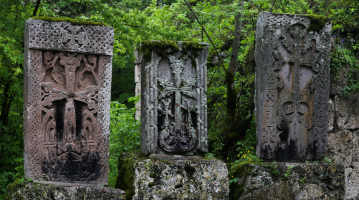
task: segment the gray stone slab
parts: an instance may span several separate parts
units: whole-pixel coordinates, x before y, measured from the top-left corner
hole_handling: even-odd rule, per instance
[[[185,42],[163,41],[147,41],[142,46],[143,56],[141,64],[141,150],[146,154],[152,153],[165,154],[180,154],[193,155],[200,152],[208,152],[207,133],[207,70],[208,44],[202,43]]]
[[[289,160],[319,160],[323,158],[326,152],[328,117],[329,84],[330,80],[329,74],[331,43],[331,23],[323,18],[326,23],[320,24],[321,18],[311,16],[280,14],[275,14],[264,12],[259,15],[257,23],[255,55],[256,69],[256,91],[255,95],[257,138],[257,155],[264,159]]]
[[[28,19],[25,26],[24,91],[24,139],[25,151],[24,158],[26,178],[31,178],[37,181],[91,184],[100,185],[107,185],[108,173],[109,131],[110,115],[109,117],[112,67],[112,56],[113,28],[106,26],[80,25],[73,25],[68,22],[50,22],[42,20]]]

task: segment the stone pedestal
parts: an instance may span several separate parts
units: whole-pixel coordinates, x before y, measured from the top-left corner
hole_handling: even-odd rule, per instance
[[[38,183],[34,182],[28,182],[20,183],[19,180],[8,186],[7,190],[8,192],[6,198],[8,200],[36,199],[57,200],[63,200],[67,199],[76,200],[110,200],[126,200],[125,192],[119,189],[115,189],[110,187],[97,186],[93,186],[77,185],[70,187],[51,184]]]
[[[195,156],[152,155],[148,157],[137,154],[123,154],[120,159],[119,166],[119,174],[116,187],[125,190],[128,199],[141,200],[158,199],[185,199],[189,200],[228,199],[229,192],[228,175],[226,164],[219,160],[215,159],[206,159]]]
[[[230,171],[229,177],[238,181],[230,184],[230,199],[240,199],[244,200],[248,199],[252,200],[259,199],[273,200],[278,199],[284,200],[305,199],[320,199],[333,200],[344,199],[345,179],[344,172],[344,168],[341,164],[331,163],[271,163],[251,164],[247,163],[238,166]]]
[[[328,139],[328,148],[326,156],[336,163],[341,163],[345,169],[345,199],[350,200],[359,199],[359,129],[359,107],[352,97],[348,99],[337,95],[329,101],[329,116]]]

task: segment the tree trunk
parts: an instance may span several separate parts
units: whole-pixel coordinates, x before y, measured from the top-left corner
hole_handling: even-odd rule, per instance
[[[230,63],[228,69],[226,69],[226,77],[225,79],[227,87],[227,114],[230,124],[231,130],[229,131],[234,132],[236,131],[234,130],[233,130],[235,126],[235,118],[236,110],[237,94],[234,85],[234,81],[235,73],[237,65],[237,61],[239,49],[239,44],[240,40],[242,23],[241,18],[241,13],[237,13],[239,14],[235,17],[236,24],[235,25],[235,30],[232,48]],[[243,9],[243,3],[239,1],[239,6],[242,6],[242,11]]]
[[[1,108],[0,121],[2,122],[2,126],[7,126],[8,122],[8,117],[10,106],[11,101],[10,100],[10,96],[9,92],[11,81],[8,81],[5,86],[4,90],[3,97],[1,104]]]
[[[39,7],[40,3],[41,0],[37,0],[34,11],[33,12],[33,16],[36,16],[37,11]]]

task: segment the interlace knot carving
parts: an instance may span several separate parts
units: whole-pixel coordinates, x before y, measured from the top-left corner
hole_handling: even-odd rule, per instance
[[[316,49],[316,42],[312,31],[307,34],[307,29],[302,24],[295,24],[290,27],[286,35],[282,35],[282,40],[279,41],[278,50],[273,51],[273,55],[276,60],[273,66],[273,70],[278,72],[281,79],[278,85],[278,89],[283,91],[279,97],[280,106],[278,108],[278,114],[279,116],[277,126],[281,131],[279,135],[282,141],[287,141],[290,136],[298,134],[300,132],[305,132],[313,126],[313,106],[310,100],[314,98],[311,85],[313,81],[313,77],[318,73],[316,66],[316,61],[319,56],[315,53]]]
[[[192,115],[197,115],[196,106],[190,106],[190,101],[184,97],[191,98],[195,98],[195,93],[192,92],[192,88],[196,83],[196,78],[193,77],[189,78],[183,78],[182,75],[187,57],[178,59],[173,56],[169,56],[170,66],[174,75],[174,83],[172,83],[168,80],[158,78],[159,85],[163,88],[160,92],[158,99],[162,101],[163,109],[161,108],[161,104],[159,103],[158,109],[165,117],[164,124],[160,133],[160,145],[165,151],[172,152],[183,152],[191,150],[195,145],[197,141],[196,134],[196,130],[192,121]],[[170,108],[171,99],[163,100],[163,98],[169,96],[174,93],[174,108]],[[174,109],[175,115],[171,114]]]
[[[99,109],[97,104],[99,100],[99,82],[96,70],[98,70],[97,61],[97,57],[93,55],[86,56],[82,54],[60,52],[55,55],[49,51],[44,53],[44,67],[41,86],[42,90],[41,95],[42,110],[45,114],[42,121],[42,129],[45,133],[44,147],[47,154],[43,165],[43,169],[48,179],[53,180],[89,181],[94,179],[100,175],[96,173],[99,157],[100,156],[93,152],[98,143],[95,139],[95,135],[101,130],[98,130],[97,117]]]

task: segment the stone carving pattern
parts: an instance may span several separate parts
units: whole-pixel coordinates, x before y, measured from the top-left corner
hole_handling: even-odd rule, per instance
[[[267,72],[263,73],[264,79],[264,84],[260,86],[263,90],[264,96],[262,123],[262,138],[261,151],[265,151],[266,157],[270,159],[278,157],[284,159],[295,156],[303,157],[307,151],[313,151],[315,152],[312,158],[320,154],[325,154],[326,136],[325,130],[328,119],[327,117],[328,95],[328,65],[329,67],[328,51],[323,48],[327,45],[328,33],[307,32],[307,28],[311,22],[306,17],[298,16],[294,19],[284,16],[276,16],[270,15],[266,29],[269,32],[262,37],[266,38],[263,41],[264,52],[273,55],[263,59],[262,70]],[[294,151],[303,152],[296,155],[283,153],[283,151],[291,151],[289,149],[283,150],[289,146],[293,145],[292,141],[296,142]],[[307,137],[311,137],[298,140],[295,138],[302,137]],[[307,145],[307,141],[313,142]],[[278,148],[282,150],[278,154]],[[273,154],[277,151],[277,155]]]
[[[103,112],[99,113],[100,105],[104,95],[110,94],[100,94],[100,87],[102,86],[103,74],[99,68],[105,64],[103,58],[98,62],[99,56],[63,52],[55,53],[48,51],[44,53],[43,62],[40,103],[42,112],[41,129],[44,139],[44,159],[42,169],[46,179],[54,181],[89,181],[96,180],[100,175],[101,164],[100,162],[101,158],[99,154],[102,150],[100,145],[101,137],[100,139],[101,132],[109,133],[99,128],[98,119]]]
[[[73,26],[67,22],[48,22],[41,20],[30,19],[26,21],[25,38],[24,118],[25,170],[25,176],[37,180],[68,182],[95,183],[107,184],[109,133],[109,118],[112,63],[111,59],[113,38],[113,28],[104,26]]]
[[[27,112],[28,119],[25,125],[28,134],[34,137],[26,137],[25,143],[31,151],[27,153],[33,154],[27,162],[32,166],[37,165],[27,176],[52,181],[63,181],[67,182],[82,181],[94,181],[100,178],[104,178],[100,170],[106,170],[107,162],[104,155],[99,155],[108,152],[103,146],[109,134],[109,118],[108,114],[109,106],[111,73],[111,60],[109,56],[100,56],[61,52],[43,52],[39,50],[29,50],[31,59],[30,68],[25,68],[26,72],[25,85],[29,85],[25,91]]]
[[[29,23],[28,27],[29,31],[28,35],[29,39],[29,48],[54,50],[74,52],[93,53],[101,54],[112,55],[112,48],[114,40],[114,32],[112,28],[108,26],[95,26],[77,25],[73,25],[69,22],[51,22],[40,20],[35,20],[31,19],[26,22]]]
[[[144,66],[142,81],[146,83],[142,87],[142,108],[145,108],[142,112],[142,131],[146,133],[142,141],[145,141],[142,148],[145,153],[158,153],[160,148],[164,151],[170,153],[184,153],[200,151],[207,152],[208,145],[207,140],[207,117],[206,109],[207,105],[206,90],[206,74],[206,61],[202,58],[196,58],[195,61],[197,66],[191,77],[183,76],[186,61],[190,58],[186,56],[168,55],[169,68],[173,78],[158,78],[158,68],[162,58],[153,52],[151,62]]]
[[[189,105],[190,103],[185,99],[181,97],[184,95],[191,98],[195,98],[195,93],[192,92],[192,88],[196,83],[196,78],[194,77],[186,79],[182,78],[182,73],[185,66],[185,62],[187,58],[178,59],[173,56],[169,56],[170,66],[175,78],[174,83],[172,83],[168,80],[164,80],[160,78],[158,78],[159,85],[163,88],[159,94],[159,100],[174,93],[175,97],[175,112],[173,116],[171,112],[168,108],[170,101],[169,99],[165,104],[163,100],[164,112],[159,104],[158,109],[164,113],[166,113],[165,122],[159,135],[160,139],[160,144],[163,149],[169,152],[179,151],[179,152],[191,150],[195,145],[197,141],[196,132],[192,122],[191,115],[191,111],[197,114],[197,106],[193,106]],[[174,120],[170,120],[171,116]],[[185,121],[182,120],[186,117]],[[169,122],[172,121],[172,124]]]

